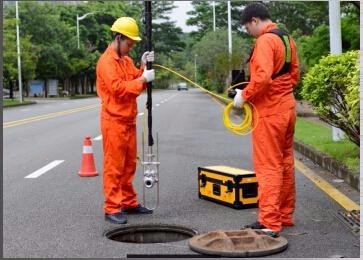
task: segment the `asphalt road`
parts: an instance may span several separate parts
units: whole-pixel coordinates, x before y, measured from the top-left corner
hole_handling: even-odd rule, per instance
[[[133,254],[141,255],[166,254],[187,255],[197,254],[189,249],[185,240],[171,243],[143,244],[122,243],[109,240],[104,236],[104,232],[117,226],[105,222],[102,210],[101,173],[101,164],[102,156],[99,126],[99,102],[97,98],[75,100],[44,100],[35,105],[5,109],[3,113],[3,213],[3,256],[22,258],[91,258],[126,257]],[[215,165],[226,165],[251,170],[250,143],[250,136],[241,137],[230,134],[221,123],[222,106],[207,95],[196,89],[185,91],[168,90],[153,92],[153,121],[154,137],[159,134],[160,184],[160,203],[153,215],[129,216],[129,224],[159,223],[164,224],[175,224],[195,229],[202,233],[220,229],[236,229],[255,220],[256,209],[236,210],[198,198],[197,171],[198,166]],[[359,257],[359,236],[355,235],[335,217],[342,208],[296,170],[296,182],[297,194],[296,198],[295,227],[285,228],[281,234],[289,240],[288,250],[269,257],[288,258],[324,258],[334,256],[342,256],[346,258]],[[80,166],[83,138],[87,135],[92,136],[94,156],[99,176],[90,178],[80,178],[77,174]],[[134,182],[140,201],[142,200],[142,168],[138,167]],[[138,114],[138,146],[141,153],[141,131],[146,121],[145,115]],[[144,93],[138,98],[139,114],[144,112],[146,97]],[[49,169],[36,178],[24,178],[47,165]],[[153,199],[156,193],[146,195]]]

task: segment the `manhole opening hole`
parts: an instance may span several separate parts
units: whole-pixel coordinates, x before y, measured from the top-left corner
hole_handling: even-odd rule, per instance
[[[152,224],[148,224],[146,225],[136,225],[121,227],[116,228],[105,232],[105,236],[109,239],[114,241],[126,243],[163,243],[174,242],[188,239],[199,233],[195,230],[181,226],[172,225]]]

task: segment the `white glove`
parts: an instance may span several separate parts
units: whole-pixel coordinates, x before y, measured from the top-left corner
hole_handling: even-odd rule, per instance
[[[154,80],[155,78],[155,73],[154,69],[148,70],[145,69],[142,75],[142,76],[145,80],[146,82],[150,82]]]
[[[149,52],[148,50],[147,52],[143,52],[145,53],[143,54],[141,59],[143,64],[146,65],[147,62],[154,62],[154,51]]]
[[[242,108],[242,107],[244,103],[244,101],[242,97],[242,90],[238,89],[236,89],[236,95],[235,95],[233,103],[234,107],[238,108]]]

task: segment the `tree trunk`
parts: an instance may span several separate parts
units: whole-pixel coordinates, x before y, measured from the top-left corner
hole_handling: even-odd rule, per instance
[[[14,90],[14,81],[12,80],[11,79],[10,84],[9,96],[13,101],[14,96],[14,92],[13,94]]]
[[[44,97],[47,97],[48,95],[48,81],[46,78],[44,81]]]

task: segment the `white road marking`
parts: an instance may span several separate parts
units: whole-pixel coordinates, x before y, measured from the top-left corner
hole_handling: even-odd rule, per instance
[[[62,163],[65,161],[63,160],[56,160],[52,162],[36,171],[30,174],[23,178],[36,178],[40,176],[50,170]]]
[[[139,112],[137,116],[141,116],[145,114],[142,112],[140,114]]]
[[[161,105],[159,104],[154,105],[157,107]]]
[[[94,138],[93,137],[93,141],[97,141],[102,140],[102,135],[100,135]]]

